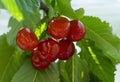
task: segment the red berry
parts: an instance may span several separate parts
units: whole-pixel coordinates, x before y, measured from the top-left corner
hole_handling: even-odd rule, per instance
[[[58,17],[54,19],[48,24],[48,31],[51,36],[57,39],[63,38],[67,36],[69,32],[70,28],[70,23],[68,19],[63,17]]]
[[[70,58],[74,53],[75,51],[75,47],[73,43],[68,40],[62,40],[59,42],[60,50],[58,56],[58,58],[62,60],[66,60]]]
[[[38,49],[41,53],[41,54],[44,58],[46,60],[50,62],[52,62],[56,60],[57,58],[57,56],[59,52],[59,47],[58,43],[50,38],[48,38],[42,41],[38,44]]]
[[[31,62],[33,67],[38,70],[42,70],[46,68],[50,65],[50,62],[49,62],[45,60],[44,59],[41,54],[40,51],[39,52],[37,48],[33,50],[32,53],[31,58]]]
[[[74,20],[70,22],[70,30],[69,34],[67,38],[69,39],[67,40],[73,41],[77,41],[83,39],[85,35],[85,29],[83,24],[77,20]]]
[[[34,35],[34,31],[33,33],[29,28],[24,28],[20,30],[17,34],[16,38],[16,42],[19,47],[24,50],[31,50],[35,48],[36,46],[37,48],[38,43],[39,43],[37,38],[35,34]]]

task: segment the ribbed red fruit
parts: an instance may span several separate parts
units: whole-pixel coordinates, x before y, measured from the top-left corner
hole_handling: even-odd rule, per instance
[[[81,24],[83,23],[77,20],[74,20],[70,22],[70,30],[69,34],[67,38],[69,39],[67,40],[74,41],[78,41],[84,38],[86,30],[85,32],[85,28],[83,24]]]
[[[62,40],[60,42],[59,41],[60,51],[58,55],[58,58],[62,60],[66,60],[70,58],[72,55],[73,57],[73,55],[75,51],[75,47],[73,43],[67,40]]]
[[[56,39],[58,39],[66,37],[68,35],[70,28],[70,23],[68,19],[64,17],[57,17],[55,18],[51,21],[50,22],[48,25],[48,31],[50,35]]]
[[[42,70],[46,68],[50,65],[50,62],[46,61],[44,58],[44,56],[43,58],[39,50],[37,48],[33,50],[32,53],[31,58],[31,62],[33,67],[38,70]]]
[[[38,44],[38,49],[41,53],[41,54],[44,58],[46,60],[49,62],[52,62],[56,60],[57,58],[57,56],[59,52],[59,47],[58,42],[55,41],[50,38],[46,38],[48,39],[45,39]]]
[[[24,28],[20,30],[17,34],[16,39],[16,43],[21,49],[26,50],[33,50],[38,44],[39,43],[37,38],[33,31],[32,31],[28,28]]]

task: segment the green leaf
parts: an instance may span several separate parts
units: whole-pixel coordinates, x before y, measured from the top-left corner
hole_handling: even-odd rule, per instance
[[[16,72],[22,63],[22,62],[24,58],[23,59],[22,54],[21,56],[17,50],[16,51],[14,47],[9,46],[6,39],[6,35],[2,35],[1,37],[0,35],[0,82],[10,82],[10,80],[11,80],[13,76]]]
[[[23,25],[23,23],[22,22],[18,22],[15,18],[11,17],[9,21],[9,23],[8,27],[11,27],[10,31],[7,33],[7,41],[9,44],[10,45],[15,46],[16,44],[16,35],[17,33]]]
[[[76,18],[75,15],[75,13],[71,6],[70,1],[71,0],[64,0],[66,1],[58,0],[57,1],[57,3],[58,9],[60,13],[61,14],[67,16],[71,18]]]
[[[44,5],[44,7],[45,7],[49,8],[48,13],[49,20],[50,20],[54,17],[58,16],[57,13],[58,15],[57,10],[56,2],[58,1],[55,0],[42,0],[42,1]]]
[[[92,73],[89,73],[90,77],[90,81],[88,82],[102,82],[102,80],[100,80],[97,76]]]
[[[68,74],[65,68],[66,64],[66,62],[64,61],[59,61],[58,64],[60,75],[60,82],[70,82],[70,79]]]
[[[56,66],[54,65],[50,65],[49,68],[48,68],[45,70],[41,70],[39,71],[34,69],[31,64],[30,61],[30,59],[28,59],[18,71],[14,76],[11,82],[59,82],[59,74]]]
[[[52,0],[43,0],[41,1],[47,5],[47,6],[51,6],[51,4]]]
[[[40,5],[40,0],[16,0],[16,3],[18,7],[23,15],[23,20],[24,18],[23,22],[24,20],[23,25],[26,26],[27,26],[31,28],[34,28],[38,26],[40,22],[40,15],[39,11]]]
[[[0,8],[4,9],[4,6],[1,0],[0,1]]]
[[[36,29],[35,32],[35,33],[39,39],[40,40],[44,39],[45,38],[47,34],[46,27],[47,27],[46,22],[44,22],[39,26],[40,27]]]
[[[85,60],[81,60],[77,55],[76,53],[75,56],[72,57],[72,59],[68,60],[66,64],[66,69],[70,79],[71,79],[71,82],[89,82],[89,77],[88,73],[87,62]],[[68,68],[69,66],[69,70]]]
[[[84,9],[82,8],[80,8],[75,11],[76,13],[76,15],[79,21],[84,15]]]
[[[60,69],[60,73],[63,77],[65,80],[65,82],[89,82],[89,75],[87,66],[87,62],[85,60],[79,59],[81,58],[77,56],[79,55],[75,54],[73,57],[66,62],[61,62],[60,66],[61,64]]]
[[[89,71],[91,76],[90,79],[95,80],[95,79],[97,80],[93,82],[115,82],[114,81],[114,76],[115,68],[115,64],[113,64],[111,60],[107,57],[106,57],[105,53],[102,53],[104,52],[96,47],[95,46],[94,42],[90,41],[91,40],[87,41],[83,40],[83,41],[77,43],[77,45],[81,47],[81,51],[80,56],[81,58],[86,60],[88,64]],[[92,82],[94,81],[90,81]]]
[[[86,28],[86,34],[85,38],[89,39],[95,42],[95,46],[103,51],[103,53],[107,53],[105,55],[109,57],[109,58],[113,58],[117,61],[115,62],[120,62],[120,39],[114,35],[112,34],[112,30],[108,23],[104,22],[106,21],[101,21],[99,18],[95,17],[85,16],[81,21],[83,22]]]

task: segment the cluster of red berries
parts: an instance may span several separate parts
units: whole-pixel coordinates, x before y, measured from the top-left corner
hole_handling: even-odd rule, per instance
[[[39,42],[36,36],[33,31],[32,31],[28,28],[24,28],[19,31],[16,37],[16,42],[19,47],[24,50],[30,50],[32,51],[31,56],[31,62],[34,68],[38,70],[44,69],[48,67],[50,63],[56,60],[57,58],[61,60],[66,60],[70,58],[74,53],[75,51],[75,47],[73,43],[75,41],[81,40],[84,37],[85,33],[85,29],[83,24],[77,20],[69,21],[67,18],[63,17],[58,17],[53,19],[52,18],[52,22],[51,20],[48,25],[48,30],[47,28],[49,35],[53,38],[47,38]]]

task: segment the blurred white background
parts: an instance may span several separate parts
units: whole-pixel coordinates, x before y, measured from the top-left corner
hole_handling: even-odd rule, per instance
[[[102,20],[105,20],[109,22],[113,28],[113,33],[114,33],[120,37],[120,0],[72,0],[72,5],[74,9],[77,9],[81,7],[85,9],[85,15],[88,15],[100,17]],[[8,31],[10,30],[7,28],[8,22],[10,16],[7,11],[3,10],[0,10],[0,35],[7,32]],[[115,77],[115,82],[120,82],[120,65],[115,66],[117,67],[117,69]]]

